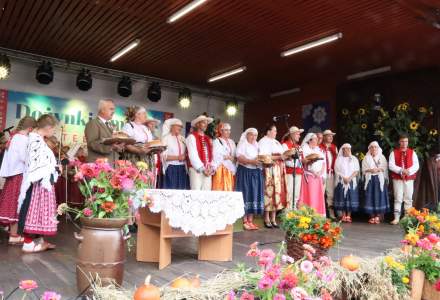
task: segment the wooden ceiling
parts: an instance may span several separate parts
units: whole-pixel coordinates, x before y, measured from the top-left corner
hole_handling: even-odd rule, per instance
[[[183,0],[0,0],[0,46],[73,61],[164,78],[256,98],[266,97],[271,93],[293,88],[315,81],[322,81],[329,77],[344,79],[349,74],[389,65],[396,71],[420,68],[428,66],[438,66],[440,57],[440,30],[431,25],[437,21],[439,1],[431,0],[302,0],[211,0],[173,24],[166,23],[167,17],[191,1]],[[280,58],[280,52],[292,46],[319,36],[342,31],[344,37],[336,42],[285,58]],[[244,73],[213,83],[207,84],[207,77],[238,65],[244,65],[248,68]],[[110,64],[110,57],[136,38],[142,40],[139,46],[115,62]]]

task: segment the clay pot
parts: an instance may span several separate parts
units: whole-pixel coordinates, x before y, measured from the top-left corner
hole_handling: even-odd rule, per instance
[[[122,227],[127,223],[127,219],[123,218],[110,218],[106,219],[90,218],[81,218],[82,228],[80,234],[74,233],[75,238],[79,241],[77,257],[77,264],[76,268],[77,280],[77,287],[79,292],[84,292],[90,286],[90,279],[94,280],[98,275],[103,285],[108,285],[112,280],[121,286],[123,279],[124,265],[126,257],[126,239],[123,235]]]

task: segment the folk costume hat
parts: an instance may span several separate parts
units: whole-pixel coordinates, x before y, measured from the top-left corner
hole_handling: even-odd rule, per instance
[[[289,128],[289,133],[291,133],[291,134],[296,132],[300,132],[300,133],[304,132],[304,129],[299,129],[298,127],[294,126],[293,126]]]
[[[207,121],[208,125],[209,124],[213,122],[213,118],[208,117],[204,115],[199,115],[198,117],[191,121],[191,126],[194,127],[196,126],[196,124],[202,121]]]
[[[183,127],[183,124],[181,120],[176,118],[171,118],[166,120],[165,119],[162,129],[162,137],[163,137],[169,134],[172,126],[176,125],[182,127]]]
[[[324,131],[323,133],[324,137],[326,135],[335,135],[337,134],[333,132],[329,129],[328,129]]]

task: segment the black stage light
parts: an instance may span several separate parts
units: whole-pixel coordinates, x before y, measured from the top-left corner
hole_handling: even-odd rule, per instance
[[[158,102],[161,98],[161,88],[158,82],[152,82],[149,87],[148,90],[148,99],[153,102]]]
[[[123,97],[129,97],[132,93],[132,83],[130,78],[126,76],[123,76],[120,81],[119,81],[117,90],[119,95]]]
[[[41,84],[48,84],[52,82],[53,80],[54,75],[52,66],[50,62],[48,61],[43,61],[37,69],[36,74],[36,80]]]
[[[0,56],[0,80],[8,78],[9,75],[11,70],[11,65],[9,59],[6,55],[2,54]]]
[[[83,91],[88,91],[92,86],[92,76],[89,70],[83,68],[77,77],[76,84],[78,88],[79,89]]]

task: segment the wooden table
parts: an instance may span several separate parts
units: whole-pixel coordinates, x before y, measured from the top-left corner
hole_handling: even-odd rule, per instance
[[[140,218],[140,222],[138,223],[137,244],[137,251],[136,260],[146,262],[159,262],[159,270],[167,267],[171,262],[171,239],[176,238],[192,237],[192,233],[186,233],[179,229],[172,228],[165,216],[164,212],[156,213],[151,212],[148,208],[139,208]],[[227,225],[225,229],[218,231],[211,235],[198,236],[198,259],[208,261],[232,261],[233,229],[233,225]]]

